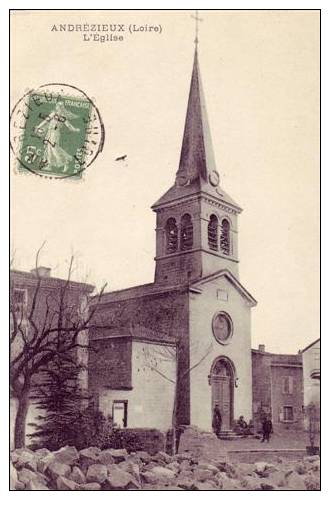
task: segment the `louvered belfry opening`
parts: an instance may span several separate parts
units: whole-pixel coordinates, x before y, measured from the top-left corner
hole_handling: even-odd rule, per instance
[[[166,253],[169,254],[174,253],[177,251],[178,247],[178,230],[177,226],[176,221],[174,218],[170,218],[167,220],[165,232],[166,230]]]
[[[212,214],[209,221],[208,226],[208,244],[210,249],[214,251],[218,251],[218,218],[214,215]]]
[[[226,255],[230,255],[230,225],[228,220],[224,219],[223,219],[221,223],[221,227],[220,246],[221,252]]]
[[[182,251],[189,250],[193,247],[193,226],[190,214],[186,214],[182,217],[181,222],[181,230],[180,247]]]

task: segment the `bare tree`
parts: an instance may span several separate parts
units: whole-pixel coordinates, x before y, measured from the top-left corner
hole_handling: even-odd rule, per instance
[[[180,365],[181,357],[187,355],[182,338],[172,338],[172,342],[162,345],[148,345],[143,349],[145,366],[168,382],[174,385],[174,393],[172,411],[172,454],[176,453],[179,445],[180,435],[178,428],[178,407],[180,404],[180,397],[179,392],[190,373],[200,365],[208,356],[212,349],[212,342],[207,346],[202,356],[192,365],[182,370]],[[160,368],[170,364],[173,366],[173,378],[169,374],[170,370],[167,372]],[[173,309],[173,317],[174,315],[175,305],[174,300],[171,305]],[[189,345],[189,350],[191,355],[193,345]]]
[[[38,269],[39,254],[43,246],[38,251],[36,256],[35,285],[32,295],[31,303],[26,308],[17,306],[17,302],[15,298],[15,289],[11,289],[10,312],[11,326],[10,342],[11,346],[10,381],[15,396],[18,402],[14,431],[14,442],[15,448],[23,447],[25,443],[25,432],[26,420],[29,404],[29,397],[33,382],[40,372],[44,368],[52,361],[63,360],[70,354],[89,348],[88,341],[81,342],[82,334],[94,326],[92,320],[105,288],[105,284],[97,297],[93,299],[93,308],[89,308],[90,298],[86,294],[85,299],[76,301],[71,299],[72,293],[72,277],[74,257],[72,256],[69,263],[67,278],[63,280],[57,280],[54,289],[46,292],[43,283],[43,278]]]

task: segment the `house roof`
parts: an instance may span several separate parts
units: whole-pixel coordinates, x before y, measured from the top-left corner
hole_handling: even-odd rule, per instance
[[[300,350],[300,353],[303,353],[312,347],[319,342],[320,342],[320,338],[318,338],[318,339],[307,345],[304,349]]]
[[[24,286],[35,287],[38,281],[38,277],[34,274],[30,272],[24,271],[14,270],[10,270],[10,280],[13,285],[20,285]],[[55,288],[66,283],[68,280],[50,276],[41,276],[41,284],[42,288]],[[72,290],[90,293],[94,290],[94,286],[81,282],[74,281],[70,281],[68,288]]]

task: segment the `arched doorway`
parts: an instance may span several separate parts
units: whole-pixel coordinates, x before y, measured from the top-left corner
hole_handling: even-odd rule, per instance
[[[211,369],[210,378],[212,405],[211,409],[212,415],[215,405],[218,404],[222,417],[222,430],[230,430],[233,420],[233,405],[234,391],[235,369],[229,358],[223,357],[219,357],[214,362]]]

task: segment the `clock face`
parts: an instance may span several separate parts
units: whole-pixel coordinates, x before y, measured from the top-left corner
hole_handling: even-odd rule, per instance
[[[189,179],[184,175],[178,175],[176,179],[176,182],[178,186],[184,186],[189,183]]]
[[[216,187],[219,183],[219,175],[217,171],[216,170],[212,170],[209,176],[209,180],[211,184],[212,185]]]
[[[232,322],[229,316],[223,312],[220,312],[215,315],[212,322],[212,327],[213,333],[217,341],[221,343],[227,343],[232,334]]]

